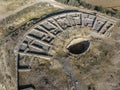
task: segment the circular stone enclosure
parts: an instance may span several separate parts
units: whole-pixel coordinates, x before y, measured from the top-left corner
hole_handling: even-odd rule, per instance
[[[90,45],[90,41],[86,39],[82,38],[76,38],[78,39],[73,39],[69,44],[67,47],[68,52],[72,54],[81,54],[88,50],[88,49]]]

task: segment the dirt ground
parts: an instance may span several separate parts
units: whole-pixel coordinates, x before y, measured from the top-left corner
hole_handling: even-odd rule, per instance
[[[55,0],[9,0],[11,1],[7,0],[0,0],[0,20],[2,20],[2,19],[14,14],[26,8],[36,4],[39,3],[49,3],[54,6],[57,7],[62,8],[65,6],[59,3],[55,2]]]
[[[54,44],[58,46],[59,44],[59,48],[54,48],[58,52],[52,52],[55,56],[53,61],[53,65],[51,67],[51,63],[52,62],[43,60],[36,58],[32,59],[34,60],[32,64],[33,69],[28,76],[28,73],[21,74],[21,82],[20,80],[21,85],[30,82],[34,81],[38,90],[66,90],[70,88],[71,86],[70,80],[68,79],[64,69],[67,68],[72,72],[73,76],[75,75],[78,80],[79,81],[80,81],[83,86],[84,90],[120,90],[120,30],[120,26],[119,24],[113,28],[111,37],[109,38],[97,37],[97,35],[91,35],[91,37],[89,37],[90,32],[90,28],[82,28],[81,32],[80,30],[75,32],[67,32],[62,34],[60,37],[69,41],[68,38],[66,38],[65,34],[68,33],[72,36],[77,35],[78,33],[84,36],[88,36],[91,42],[91,45],[88,51],[82,55],[78,56],[79,57],[68,55],[65,50],[63,54],[64,48],[63,49],[64,42],[57,39],[54,43]],[[34,18],[40,18],[47,14],[63,9],[70,9],[71,7],[58,3],[53,0],[26,0],[24,3],[23,0],[0,0],[0,16],[1,20],[0,27],[0,41],[6,38],[6,34],[7,35],[16,29],[10,30],[8,26],[13,26],[17,28],[26,23],[31,19]],[[28,30],[22,30],[22,31],[17,34],[17,35],[9,37],[9,40],[8,40],[4,42],[0,43],[0,90],[17,90],[16,77],[16,62],[15,58],[14,49],[16,45],[20,39],[25,33]],[[114,2],[111,6],[118,5],[118,0],[116,0],[117,4],[114,0]],[[100,4],[103,0],[99,0]],[[8,17],[8,19],[2,19],[5,18]],[[30,57],[25,60],[29,60]],[[91,0],[91,2],[93,1],[94,2],[95,0]],[[65,66],[67,67],[63,67],[62,64]],[[66,60],[65,62],[62,60]],[[108,6],[111,5],[110,3]],[[112,3],[113,0],[111,0]]]
[[[25,2],[21,1],[12,0],[8,1],[1,0],[0,2],[1,2],[0,4],[2,4],[0,12],[1,19],[3,19],[1,22],[0,20],[0,41],[5,39],[6,38],[5,35],[7,35],[11,32],[15,30],[17,28],[26,23],[33,18],[39,18],[46,14],[51,13],[56,10],[58,10],[58,8],[55,8],[52,6],[43,2],[39,3],[36,0],[37,6],[34,4],[29,6],[29,4],[27,7],[25,6],[23,10],[21,3],[25,3],[22,5],[24,6],[25,4],[26,6]],[[0,90],[17,90],[16,75],[16,63],[14,51],[14,48],[17,43],[16,43],[22,36],[26,31],[27,30],[22,30],[24,31],[20,31],[18,36],[14,35],[16,36],[7,37],[10,39],[8,41],[1,43],[0,48]],[[13,6],[14,8],[11,9],[9,14],[9,10],[6,9],[7,7],[8,9],[9,5],[8,3],[14,3]],[[10,30],[9,27],[10,26],[16,27],[14,29],[14,30]],[[5,17],[9,18],[7,20],[2,18]],[[14,7],[14,5],[16,5],[18,4],[20,5]],[[44,9],[42,5],[46,6],[44,7]],[[26,2],[28,3],[30,3],[31,2]],[[21,8],[19,7],[20,6],[21,6]],[[17,9],[18,6],[19,8]],[[5,5],[6,4],[8,5]],[[11,6],[12,8],[12,5]],[[4,10],[5,9],[5,12]],[[35,13],[37,14],[34,14]]]

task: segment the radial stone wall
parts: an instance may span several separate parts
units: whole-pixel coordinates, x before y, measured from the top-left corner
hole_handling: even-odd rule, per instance
[[[20,72],[25,72],[30,71],[30,66],[26,66],[22,67],[19,65],[19,56],[22,55],[32,56],[39,57],[45,59],[51,59],[53,55],[50,54],[49,51],[52,45],[52,43],[59,33],[63,32],[69,27],[77,26],[84,27],[90,27],[93,32],[96,32],[101,34],[102,35],[109,36],[109,32],[114,26],[116,22],[116,21],[108,19],[108,18],[101,16],[99,16],[95,14],[91,14],[86,12],[77,11],[73,12],[75,11],[71,12],[66,12],[55,15],[50,17],[43,20],[38,23],[33,27],[24,35],[23,40],[19,42],[15,49],[17,64],[17,77],[18,87],[20,87],[19,84],[19,77],[18,77]],[[30,88],[35,88],[31,85],[25,86],[20,89],[20,90]]]

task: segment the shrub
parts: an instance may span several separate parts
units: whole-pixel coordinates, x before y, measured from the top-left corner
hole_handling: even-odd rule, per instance
[[[106,13],[106,9],[101,6],[96,6],[95,5],[94,10],[104,13]]]

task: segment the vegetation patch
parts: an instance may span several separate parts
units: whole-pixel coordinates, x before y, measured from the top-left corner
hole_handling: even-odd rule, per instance
[[[94,5],[91,4],[86,2],[87,1],[81,0],[55,0],[61,2],[62,3],[70,5],[80,7],[78,6],[83,6],[85,8],[97,11],[108,15],[111,16],[118,18],[120,18],[120,11],[117,9],[113,9],[111,10],[107,8],[102,6]]]

